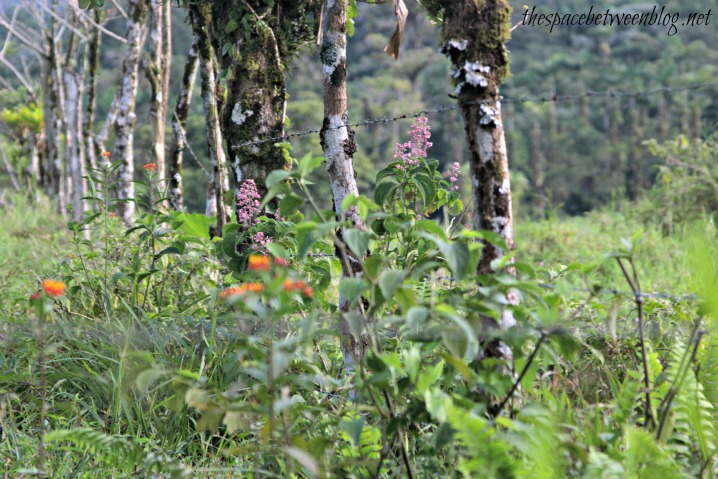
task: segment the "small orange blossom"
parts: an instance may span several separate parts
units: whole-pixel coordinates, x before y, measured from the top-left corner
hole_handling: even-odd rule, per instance
[[[148,171],[153,172],[156,170],[157,166],[155,163],[148,163],[144,165],[143,168]]]
[[[271,261],[269,257],[261,255],[250,255],[249,260],[249,269],[255,271],[268,271],[270,268]]]
[[[108,151],[103,151],[102,154],[103,157],[110,157],[111,155],[112,154]]]
[[[245,283],[239,286],[235,286],[227,287],[220,295],[220,299],[223,300],[227,299],[228,297],[248,293],[260,293],[264,291],[264,285],[259,283]]]
[[[51,296],[56,297],[63,296],[66,285],[63,282],[54,280],[47,279],[42,281],[42,286],[45,293]]]

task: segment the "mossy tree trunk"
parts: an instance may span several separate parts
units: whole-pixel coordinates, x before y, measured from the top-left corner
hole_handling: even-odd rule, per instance
[[[169,151],[168,161],[169,173],[169,189],[170,207],[178,211],[183,210],[183,185],[182,181],[183,151],[186,147],[185,140],[186,126],[193,89],[198,66],[198,59],[196,41],[191,46],[186,59],[182,81],[171,123],[172,127],[172,136]]]
[[[229,0],[214,2],[212,11],[213,35],[218,53],[221,75],[226,84],[226,94],[221,113],[221,127],[227,146],[237,192],[243,180],[254,179],[261,195],[266,193],[265,181],[268,174],[273,170],[290,168],[290,162],[283,149],[274,146],[274,141],[248,146],[240,146],[246,143],[284,135],[287,92],[285,75],[292,55],[298,47],[312,37],[314,22],[308,14],[316,5],[312,0]]]
[[[444,17],[442,34],[444,43],[443,50],[452,63],[452,73],[464,121],[469,155],[474,211],[474,228],[482,230],[488,230],[501,236],[509,248],[514,247],[511,191],[509,179],[509,171],[499,92],[499,87],[509,71],[509,59],[505,45],[510,35],[510,8],[507,0],[455,0],[442,2]],[[491,262],[504,256],[508,252],[487,242],[482,249],[477,273],[492,274]],[[494,340],[485,345],[485,356],[512,361],[512,350],[501,342]],[[489,317],[481,318],[485,329],[500,327],[506,329],[515,325],[515,320],[510,311],[505,310],[499,322]]]
[[[346,125],[349,119],[347,100],[346,80],[347,76],[346,45],[347,41],[346,32],[348,0],[336,0],[326,5],[322,32],[321,57],[323,68],[324,106],[324,119],[321,133],[321,143],[326,159],[326,166],[330,179],[332,190],[334,209],[339,221],[346,219],[350,221],[355,228],[365,229],[365,225],[355,206],[343,212],[342,205],[345,198],[352,195],[358,196],[358,190],[353,162],[353,155],[357,148],[354,131]],[[342,334],[342,351],[347,369],[352,369],[354,360],[363,356],[368,342],[355,339],[346,321],[342,320],[340,327]],[[362,275],[361,262],[347,254],[342,260],[342,277],[356,277]],[[339,309],[343,312],[349,311],[349,302],[340,294],[339,301]]]

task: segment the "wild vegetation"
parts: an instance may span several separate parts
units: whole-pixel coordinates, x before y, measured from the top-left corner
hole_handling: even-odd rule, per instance
[[[118,124],[117,115],[141,115],[142,89],[114,114],[110,97],[77,103],[91,118],[78,151],[66,133],[42,143],[74,120],[49,116],[43,94],[70,91],[30,68],[5,86],[1,136],[8,174],[0,198],[0,449],[4,477],[265,477],[710,478],[718,476],[718,433],[713,420],[718,403],[718,179],[716,138],[701,131],[713,115],[705,97],[653,95],[592,109],[587,100],[575,122],[561,102],[504,103],[504,114],[494,103],[509,60],[517,57],[504,92],[515,99],[569,81],[563,68],[584,61],[578,75],[588,91],[607,80],[622,30],[571,31],[572,53],[551,53],[554,63],[530,63],[527,56],[567,46],[523,25],[514,29],[515,38],[541,36],[516,53],[505,51],[508,21],[483,34],[468,33],[465,12],[509,14],[506,2],[421,2],[434,28],[413,3],[403,25],[405,2],[393,1],[387,52],[406,59],[376,70],[387,37],[370,32],[386,5],[363,5],[339,0],[325,4],[324,23],[315,21],[323,3],[299,1],[290,6],[303,11],[281,19],[278,13],[292,2],[235,0],[183,5],[192,29],[178,26],[171,45],[188,55],[177,108],[153,104],[166,123]],[[169,45],[158,25],[170,26],[162,2],[79,2],[95,22],[111,29],[114,13],[126,24],[122,75],[139,83],[143,29],[152,45],[146,70],[154,100],[169,93],[157,70]],[[367,132],[346,124],[353,103],[368,117],[398,114],[433,105],[429,90],[447,100],[449,69],[460,92],[457,107],[429,117],[418,114],[406,131],[394,120]],[[652,88],[656,71],[674,62],[685,77],[657,84],[679,88],[693,81],[690,49],[674,38],[666,42],[683,53],[685,63],[628,53],[645,72],[645,84],[623,72],[635,89]],[[39,17],[65,35],[52,11],[86,38],[87,64],[63,56],[66,65],[89,74],[93,44],[110,65],[111,52],[90,35],[92,23],[75,10],[52,10]],[[84,161],[83,213],[58,201],[72,202],[73,189],[53,193],[52,170],[61,183],[72,176],[73,150]],[[287,120],[278,100],[289,95],[288,117],[309,127],[322,125],[320,136],[285,137]],[[28,71],[48,82],[32,103],[21,85]],[[274,62],[270,73],[274,95],[262,97],[261,63]],[[157,139],[162,124],[174,135],[165,161]],[[321,56],[297,52],[320,32]],[[9,36],[23,33],[20,13],[3,24]],[[573,165],[596,167],[593,190]],[[493,188],[472,189],[490,163]],[[194,114],[189,114],[194,71],[200,75]],[[94,122],[107,108],[114,133]],[[182,149],[203,168],[182,167]],[[445,57],[428,46],[440,34]],[[466,138],[457,110],[473,127]],[[473,44],[468,50],[456,37],[465,32]],[[49,48],[73,52],[72,40]],[[688,112],[677,121],[671,113],[682,104]],[[121,179],[132,171],[132,196]],[[122,83],[115,92],[118,104],[129,87]],[[507,155],[512,168],[513,196],[508,186]],[[635,180],[650,162],[656,172]],[[599,52],[605,67],[589,66]],[[609,166],[590,162],[603,157],[616,162]],[[163,167],[180,178],[170,185]],[[676,134],[684,120],[695,126]],[[292,54],[295,71],[286,76]]]

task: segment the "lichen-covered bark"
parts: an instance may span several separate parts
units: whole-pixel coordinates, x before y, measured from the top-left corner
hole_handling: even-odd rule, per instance
[[[313,33],[314,23],[308,13],[319,5],[311,0],[228,0],[212,4],[213,34],[219,53],[222,76],[227,79],[226,98],[222,107],[221,118],[222,131],[227,141],[233,169],[236,189],[245,179],[254,179],[261,194],[266,193],[265,180],[270,171],[289,168],[290,164],[282,149],[275,147],[272,141],[257,145],[240,147],[244,143],[283,135],[286,104],[285,75],[291,56],[301,44],[309,39]],[[233,30],[226,28],[229,21],[236,21],[237,28]],[[248,31],[241,25],[247,25]]]
[[[231,220],[231,210],[225,203],[225,192],[230,188],[227,179],[225,154],[222,146],[223,140],[223,134],[220,128],[220,123],[216,92],[216,62],[208,31],[210,10],[208,5],[190,4],[190,16],[198,52],[201,76],[201,93],[204,108],[208,147],[213,168],[213,173],[208,186],[207,206],[206,213],[210,217],[217,213],[217,223],[216,228],[217,234],[221,235],[224,224]],[[214,207],[209,206],[212,200],[216,203]]]
[[[150,84],[150,111],[149,120],[152,131],[151,157],[153,162],[157,164],[156,175],[161,180],[166,179],[165,159],[165,126],[168,94],[171,57],[168,50],[170,38],[168,30],[169,2],[165,0],[149,0],[151,16],[150,29],[149,33],[150,61],[146,68],[146,74]]]
[[[506,145],[501,110],[499,87],[509,70],[509,60],[505,44],[510,35],[510,8],[507,0],[458,0],[442,2],[444,18],[442,32],[444,44],[443,50],[452,63],[452,73],[464,121],[468,147],[474,209],[474,225],[476,229],[489,230],[501,236],[510,248],[514,247],[511,193]],[[500,248],[486,243],[482,249],[478,270],[479,274],[492,273],[491,262],[507,253]],[[484,356],[512,360],[512,350],[500,341],[494,340],[484,344]],[[504,310],[499,323],[489,317],[481,317],[485,329],[500,327],[506,329],[517,324],[510,310]],[[507,298],[513,302],[517,298]]]
[[[187,56],[182,80],[172,120],[172,136],[169,151],[168,165],[170,175],[169,179],[170,185],[169,189],[170,205],[173,209],[180,211],[183,209],[183,186],[182,179],[183,157],[183,150],[186,146],[184,142],[186,125],[198,64],[198,58],[196,46],[196,42],[193,42]]]
[[[335,212],[339,221],[345,218],[351,221],[355,228],[366,229],[356,207],[342,211],[342,203],[347,196],[353,195],[358,196],[358,191],[353,163],[353,155],[357,148],[354,133],[351,128],[345,126],[348,122],[348,113],[346,83],[347,73],[346,46],[346,31],[348,0],[334,0],[326,4],[322,33],[321,56],[323,71],[324,103],[324,120],[321,132],[321,143],[326,159],[326,165],[331,184]],[[352,360],[362,358],[368,342],[355,339],[348,325],[343,319],[340,326],[343,337],[341,343],[345,364],[354,364]],[[361,262],[351,261],[342,261],[342,276],[361,276]],[[339,301],[339,309],[344,312],[349,311],[349,302],[340,294]]]
[[[117,214],[127,223],[131,223],[135,210],[134,195],[134,154],[133,150],[134,128],[136,123],[135,106],[138,83],[138,73],[139,55],[146,31],[145,18],[148,7],[147,0],[129,0],[126,40],[127,44],[122,66],[122,74],[118,97],[117,115],[114,123],[115,129],[115,139],[114,158],[121,161],[118,171],[118,177],[117,196],[120,201],[117,206]]]

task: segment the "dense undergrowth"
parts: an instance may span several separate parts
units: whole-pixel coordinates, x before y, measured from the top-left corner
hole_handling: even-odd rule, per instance
[[[430,159],[400,169],[395,162],[380,173],[376,198],[349,198],[344,207],[356,206],[369,227],[367,232],[355,230],[316,206],[307,177],[322,161],[308,157],[296,162],[293,173],[274,172],[268,181],[270,192],[261,205],[250,196],[242,225],[228,224],[221,239],[208,239],[208,218],[162,210],[155,177],[148,173],[139,221],[128,229],[111,211],[109,171],[94,173],[93,213],[63,232],[47,204],[3,196],[0,234],[3,266],[0,318],[0,452],[6,477],[345,477],[628,478],[714,477],[718,469],[714,408],[718,407],[718,336],[712,334],[716,317],[716,231],[710,219],[665,229],[660,222],[641,221],[639,208],[597,212],[580,218],[519,223],[514,261],[496,262],[494,275],[474,275],[482,240],[499,244],[497,237],[463,228],[461,200]],[[343,316],[356,340],[367,342],[367,357],[351,365],[341,354],[337,303],[340,293],[352,306]],[[482,356],[482,344],[493,338],[513,348],[515,365]],[[482,316],[497,317],[510,309],[521,327],[500,333],[482,328]],[[361,260],[364,277],[341,278],[341,261]],[[444,222],[418,218],[443,207],[448,211]],[[40,285],[48,277],[65,283],[63,294]],[[336,230],[346,227],[336,248]]]

